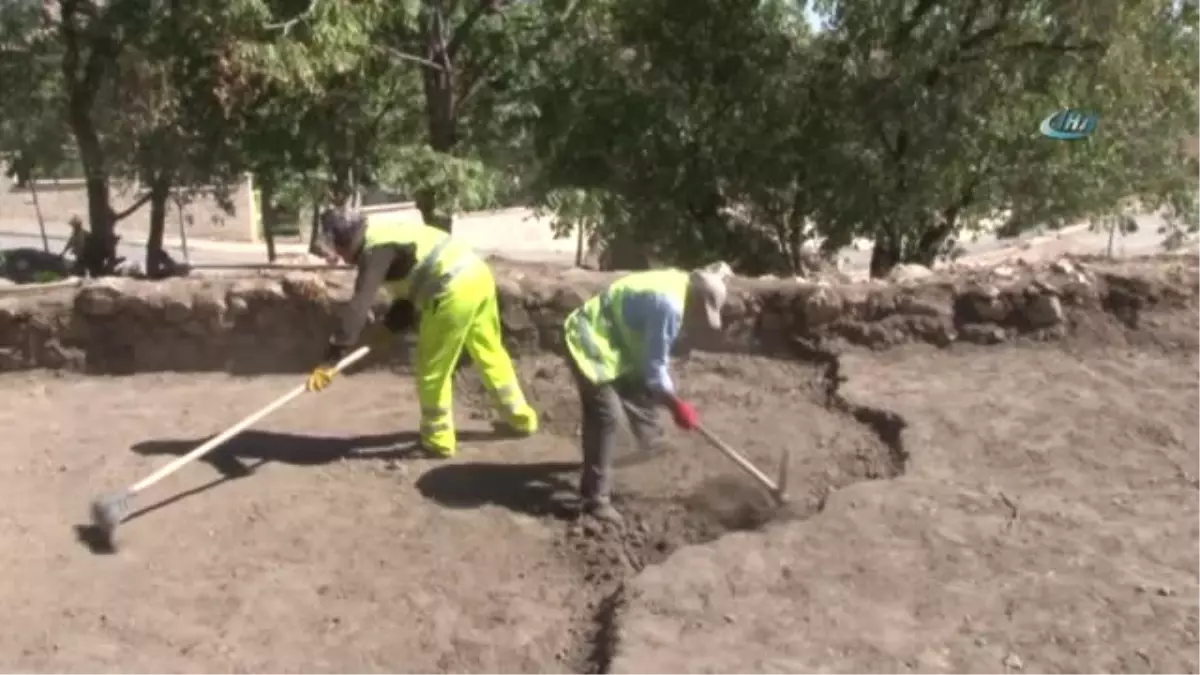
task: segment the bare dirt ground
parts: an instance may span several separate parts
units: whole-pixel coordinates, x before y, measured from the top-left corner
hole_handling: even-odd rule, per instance
[[[902,442],[909,459],[905,475],[891,481],[851,486],[832,495],[822,513],[806,521],[768,525],[762,532],[732,534],[708,546],[683,549],[629,583],[612,672],[1198,672],[1198,650],[1197,395],[1196,316],[1152,317],[1158,337],[1114,346],[1078,344],[1006,348],[915,348],[843,358],[844,396],[862,405],[888,407],[908,422]]]
[[[682,543],[711,538],[729,528],[758,525],[763,499],[731,476],[727,459],[672,432],[664,456],[623,470],[624,505],[631,520],[626,537],[569,518],[579,451],[571,437],[575,414],[561,364],[549,359],[522,364],[531,390],[547,413],[547,433],[523,442],[496,440],[471,406],[468,385],[458,412],[465,449],[452,463],[415,460],[389,447],[410,440],[418,418],[410,380],[388,372],[348,376],[319,397],[306,397],[236,440],[212,462],[194,464],[138,498],[140,513],[120,527],[116,555],[93,555],[76,538],[73,526],[84,522],[89,499],[135,480],[296,385],[295,378],[172,375],[96,378],[41,373],[0,377],[10,396],[0,413],[5,429],[0,547],[12,553],[2,558],[0,597],[18,621],[0,634],[0,652],[8,669],[39,671],[501,671],[594,671],[608,656],[593,650],[604,600],[630,571],[661,559]],[[749,358],[723,361],[685,365],[681,376],[707,412],[709,424],[765,461],[794,439],[797,419],[821,450],[796,459],[797,495],[812,505],[832,487],[895,472],[884,444],[846,414],[824,410],[818,369]]]
[[[396,446],[411,440],[418,416],[409,378],[376,371],[342,378],[326,393],[301,399],[231,444],[211,462],[193,464],[137,498],[139,514],[119,529],[117,554],[94,554],[75,537],[91,498],[135,480],[297,384],[296,378],[180,374],[101,378],[41,373],[2,376],[4,441],[0,446],[0,597],[11,620],[0,637],[6,671],[504,672],[943,671],[1197,671],[1197,362],[1195,346],[1167,350],[1147,345],[910,349],[844,357],[842,395],[829,395],[838,370],[829,364],[786,363],[747,356],[699,355],[679,366],[679,378],[711,429],[767,467],[793,447],[792,506],[776,514],[720,454],[674,431],[662,457],[621,470],[620,487],[630,526],[623,534],[570,518],[576,463],[574,396],[561,365],[551,358],[523,362],[524,382],[547,417],[545,433],[523,442],[492,438],[467,374],[457,410],[465,449],[450,463],[411,459]],[[1183,317],[1194,341],[1195,317]]]

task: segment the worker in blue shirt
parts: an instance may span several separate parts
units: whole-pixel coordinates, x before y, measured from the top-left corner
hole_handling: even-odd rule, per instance
[[[684,328],[694,326],[704,330],[721,331],[721,312],[728,291],[721,276],[711,272],[662,269],[631,274],[622,278],[572,312],[564,321],[564,336],[581,401],[583,465],[580,490],[584,512],[617,525],[624,521],[611,502],[613,458],[621,416],[625,415],[636,438],[643,447],[656,444],[660,431],[657,422],[657,406],[668,407],[678,427],[691,430],[699,424],[695,409],[678,396],[669,369],[670,351]]]

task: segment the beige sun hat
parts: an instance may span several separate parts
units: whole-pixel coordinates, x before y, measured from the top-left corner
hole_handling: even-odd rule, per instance
[[[727,299],[727,287],[722,275],[706,270],[695,270],[689,274],[689,286],[698,298],[703,299],[705,320],[713,330],[720,331],[722,327],[722,309]]]

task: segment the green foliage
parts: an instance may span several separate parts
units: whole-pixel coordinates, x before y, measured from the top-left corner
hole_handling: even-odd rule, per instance
[[[376,52],[374,29],[389,12],[407,12],[410,2],[389,3],[378,0],[350,2],[307,1],[302,7],[296,2],[265,2],[261,0],[234,0],[228,3],[235,17],[234,29],[238,31],[236,41],[232,44],[234,56],[244,66],[312,96],[323,94],[333,76],[353,74],[361,70]]]
[[[550,216],[550,224],[555,238],[564,238],[582,230],[585,237],[589,237],[605,224],[605,217],[604,207],[608,200],[597,192],[578,189],[565,188],[553,190],[544,195],[535,212],[538,217]]]
[[[24,0],[0,3],[0,82],[4,82],[4,94],[0,99],[0,160],[8,164],[9,176],[21,181],[55,174],[61,168],[71,163],[69,148],[71,141],[63,104],[63,94],[59,79],[55,35],[42,27],[41,2]]]
[[[66,277],[56,272],[49,270],[39,270],[34,273],[34,283],[49,283],[62,280]]]
[[[858,236],[876,240],[872,271],[882,275],[899,262],[930,263],[958,249],[958,239],[1002,215],[1011,233],[1038,224],[1052,227],[1117,211],[1130,201],[1184,215],[1196,197],[1196,165],[1178,152],[1196,117],[1195,33],[1185,14],[1166,2],[1045,3],[1016,0],[822,2],[830,29],[811,37],[788,4],[725,0],[697,5],[679,0],[611,0],[591,6],[572,26],[570,49],[548,52],[539,63],[543,80],[534,90],[539,116],[534,141],[540,166],[536,192],[548,207],[564,188],[596,191],[629,216],[603,222],[609,237],[629,239],[669,262],[693,265],[719,255],[745,272],[798,270],[810,239],[830,253]],[[1056,142],[1036,133],[1041,119],[1066,106],[1098,111],[1102,130],[1087,142]]]
[[[546,77],[534,91],[540,117],[534,144],[542,165],[535,191],[545,200],[567,187],[594,191],[605,205],[605,238],[629,240],[635,247],[680,264],[701,264],[719,256],[749,271],[764,270],[780,262],[766,259],[788,250],[804,229],[808,185],[802,179],[811,115],[797,104],[808,94],[798,76],[806,33],[775,6],[732,0],[696,5],[681,0],[617,1],[590,6],[570,27],[570,48],[547,53],[539,65]]]
[[[960,3],[918,2],[912,9],[888,0],[858,3],[830,3],[834,21],[830,39],[838,44],[843,66],[837,90],[847,95],[839,107],[851,153],[835,155],[834,174],[843,176],[857,207],[848,210],[832,203],[821,219],[823,227],[875,238],[874,273],[884,273],[897,262],[931,263],[952,246],[960,233],[978,226],[981,220],[1011,209],[1010,232],[1039,223],[1055,226],[1114,209],[1121,200],[1139,193],[1149,196],[1168,172],[1159,149],[1169,129],[1147,130],[1144,125],[1154,125],[1136,100],[1149,92],[1131,90],[1130,73],[1145,81],[1145,63],[1129,61],[1137,29],[1147,26],[1147,17],[1129,9],[1135,3]],[[1101,114],[1101,133],[1090,140],[1071,143],[1051,141],[1035,133],[1041,118],[1065,106],[1095,110]],[[1134,175],[1138,164],[1146,170],[1144,181]]]
[[[1168,239],[1196,230],[1196,160],[1181,153],[1181,139],[1196,132],[1198,67],[1195,0],[1096,0],[1047,3],[1033,0],[819,0],[828,28],[814,35],[794,3],[783,0],[544,0],[533,2],[410,0],[236,0],[160,6],[147,0],[68,0],[58,19],[33,0],[0,3],[0,76],[9,86],[0,105],[0,150],[19,173],[48,174],[65,161],[69,129],[92,176],[132,178],[181,190],[229,183],[244,170],[254,174],[275,208],[290,210],[348,200],[363,185],[413,196],[429,221],[448,226],[453,213],[525,202],[550,215],[560,236],[580,228],[594,244],[637,255],[613,263],[701,265],[722,258],[744,273],[802,273],[810,247],[830,254],[859,236],[874,239],[873,273],[901,262],[931,263],[991,220],[1001,219],[1007,234],[1077,221],[1122,222],[1131,210],[1160,208],[1167,216]],[[1041,119],[1066,106],[1099,113],[1099,131],[1084,142],[1055,142],[1036,133]]]
[[[424,144],[395,147],[378,169],[378,182],[388,186],[417,186],[421,188],[436,190],[441,197],[439,208],[444,209],[450,214],[461,211],[487,209],[494,206],[497,183],[497,176],[478,160],[443,155]]]
[[[1183,140],[1194,131],[1197,108],[1196,100],[1197,60],[1195,33],[1156,3],[1132,3],[1119,7],[1116,28],[1121,34],[1091,67],[1091,72],[1059,97],[1071,97],[1101,115],[1097,134],[1083,142],[1030,144],[1020,157],[1024,166],[1037,167],[1037,171],[1012,172],[1010,190],[1022,200],[1014,218],[1023,225],[1039,222],[1059,225],[1082,218],[1123,219],[1127,211],[1165,208],[1168,218],[1193,224],[1197,165],[1183,153]]]

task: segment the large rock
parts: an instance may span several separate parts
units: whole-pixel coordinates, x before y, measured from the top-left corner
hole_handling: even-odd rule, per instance
[[[295,272],[240,276],[175,278],[156,282],[119,278],[92,279],[78,287],[7,293],[0,289],[0,371],[45,367],[115,373],[160,370],[225,370],[233,372],[302,372],[319,359],[336,311],[349,296],[354,281],[348,272]],[[857,345],[876,348],[912,341],[945,346],[961,341],[990,345],[1026,334],[1042,337],[1062,334],[1067,326],[1090,325],[1070,317],[1111,311],[1126,325],[1135,326],[1138,315],[1160,303],[1192,302],[1196,294],[1197,260],[1173,256],[1166,275],[1161,262],[1129,263],[1083,275],[1077,261],[1066,275],[1062,265],[1030,268],[1005,283],[984,269],[953,277],[937,274],[896,284],[841,284],[730,278],[723,336],[694,335],[688,348],[790,355],[814,345]],[[562,322],[566,315],[618,275],[574,269],[494,263],[505,339],[515,354],[562,350]],[[407,350],[398,346],[394,353],[374,356],[372,364],[386,358],[401,364],[407,359]]]

